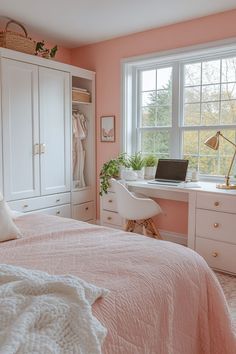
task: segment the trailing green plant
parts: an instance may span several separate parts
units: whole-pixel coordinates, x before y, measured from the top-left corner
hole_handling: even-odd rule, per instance
[[[107,194],[108,190],[110,186],[110,179],[113,178],[117,178],[119,177],[120,167],[122,166],[126,167],[130,167],[129,165],[129,161],[127,160],[126,155],[127,154],[123,153],[118,156],[118,157],[107,162],[103,164],[103,166],[100,172],[100,195]]]
[[[131,168],[136,171],[137,171],[141,170],[144,166],[145,161],[143,157],[142,156],[141,152],[138,152],[134,154],[135,155],[130,156],[128,160]]]
[[[157,157],[154,155],[151,154],[147,156],[144,159],[144,163],[145,167],[155,167],[157,163]]]

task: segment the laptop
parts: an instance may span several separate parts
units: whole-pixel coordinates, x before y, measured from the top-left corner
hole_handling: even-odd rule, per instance
[[[185,181],[187,172],[188,164],[189,160],[177,159],[159,159],[156,171],[155,180],[149,181],[148,182],[148,183],[155,184],[160,184],[178,186],[181,182]]]

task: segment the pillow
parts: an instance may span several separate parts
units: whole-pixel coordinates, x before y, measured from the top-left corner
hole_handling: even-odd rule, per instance
[[[14,223],[12,219],[11,213],[9,213],[9,208],[3,198],[1,194],[0,195],[0,242],[15,239],[21,237],[21,235],[20,231]]]

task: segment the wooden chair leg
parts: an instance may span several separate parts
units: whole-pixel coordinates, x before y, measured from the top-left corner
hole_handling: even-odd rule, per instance
[[[162,238],[158,229],[155,225],[152,219],[150,217],[149,222],[149,224],[151,229],[153,232],[153,237],[158,239],[162,240]]]

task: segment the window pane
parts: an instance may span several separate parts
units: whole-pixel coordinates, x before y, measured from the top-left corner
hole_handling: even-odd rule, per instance
[[[201,157],[200,155],[199,160],[199,170],[201,174],[205,174],[216,175],[220,174],[218,172],[218,158],[208,157]]]
[[[220,83],[220,60],[215,60],[213,61],[207,61],[202,63],[202,84]]]
[[[146,91],[155,90],[156,88],[156,70],[149,70],[145,71],[142,71],[141,74],[141,91]]]
[[[183,135],[183,154],[186,155],[198,155],[198,131],[185,131]]]
[[[224,59],[222,61],[222,82],[235,82],[236,80],[236,57],[232,58]]]
[[[172,101],[172,94],[171,90],[158,90],[157,93],[157,105],[160,106],[167,105],[171,105]]]
[[[221,91],[221,99],[223,100],[227,100],[236,99],[236,83],[231,83],[233,84],[222,84]]]
[[[198,171],[198,157],[189,155],[185,155],[183,156],[185,160],[186,159],[189,160],[188,169],[188,171],[194,170]]]
[[[201,83],[201,63],[196,63],[194,64],[188,64],[184,66],[184,82],[185,86],[191,86],[200,85]]]
[[[200,123],[200,104],[185,104],[184,109],[184,125],[188,126],[195,125],[199,125]]]
[[[157,71],[157,89],[170,89],[172,85],[172,67],[169,67],[167,68],[158,69]]]
[[[141,127],[151,127],[156,125],[156,108],[154,107],[146,107],[142,109],[141,114]]]
[[[219,125],[219,102],[215,102],[217,103],[203,103],[202,106],[202,125]]]
[[[166,130],[162,130],[160,131],[142,131],[141,134],[141,150],[143,154],[148,154],[152,153],[157,154],[163,154],[167,157],[169,156],[169,152],[170,150],[169,146],[170,136],[168,131]]]
[[[220,97],[220,85],[206,85],[202,87],[202,101],[218,101]]]
[[[142,106],[155,106],[156,104],[157,99],[156,96],[156,91],[150,91],[146,92],[143,92],[141,95],[141,102]]]
[[[232,160],[232,157],[227,157],[223,156],[220,158],[219,175],[221,175],[225,176],[227,173]]]
[[[184,102],[187,103],[193,103],[200,102],[200,90],[201,86],[195,86],[193,87],[186,87],[184,90]]]
[[[156,125],[159,126],[171,126],[172,124],[172,106],[161,106],[157,108],[157,118]]]
[[[233,100],[229,101],[223,101],[221,104],[221,124],[236,124],[236,100]]]

